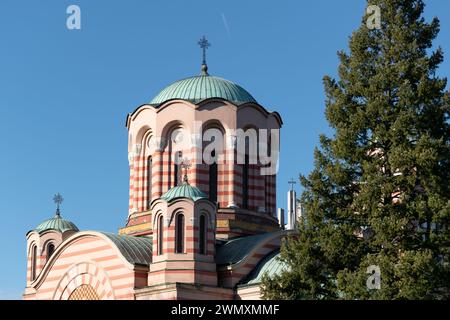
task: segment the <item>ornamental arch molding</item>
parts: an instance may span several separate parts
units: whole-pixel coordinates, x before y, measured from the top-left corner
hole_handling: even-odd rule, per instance
[[[111,300],[115,300],[114,292],[109,278],[104,270],[99,267],[93,262],[82,262],[72,266],[64,275],[61,279],[54,293],[53,300],[65,300],[77,298],[78,299],[85,297],[86,299]]]

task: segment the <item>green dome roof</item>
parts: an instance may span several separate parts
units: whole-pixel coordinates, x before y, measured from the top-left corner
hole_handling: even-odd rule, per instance
[[[261,283],[264,275],[271,277],[271,278],[276,275],[280,275],[284,272],[288,271],[289,267],[286,264],[279,260],[280,253],[279,250],[275,250],[264,257],[250,273],[240,282],[239,286],[246,285],[255,285]]]
[[[201,191],[201,190],[194,186],[192,186],[186,182],[184,182],[184,183],[178,186],[172,188],[162,195],[161,198],[168,202],[178,198],[188,198],[194,201],[201,199],[205,199],[207,198],[206,194]]]
[[[187,100],[194,103],[198,103],[209,98],[222,98],[238,105],[249,102],[253,102],[256,103],[256,100],[244,89],[238,85],[230,81],[218,77],[210,76],[206,72],[201,75],[180,80],[170,85],[161,91],[149,104],[158,105],[166,101],[173,99],[178,99]]]
[[[39,233],[41,233],[48,230],[53,230],[58,231],[62,233],[66,231],[79,231],[75,224],[70,221],[64,219],[58,214],[57,214],[52,218],[47,220],[38,225],[35,230]]]

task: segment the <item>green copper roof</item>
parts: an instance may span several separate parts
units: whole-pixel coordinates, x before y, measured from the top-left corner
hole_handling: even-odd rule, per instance
[[[149,103],[153,105],[158,105],[168,100],[177,99],[187,100],[194,103],[198,103],[206,99],[213,98],[222,98],[238,105],[248,102],[252,102],[256,103],[256,100],[244,89],[238,85],[230,81],[218,77],[210,76],[205,72],[201,75],[188,78],[175,82],[164,89]]]
[[[252,250],[255,247],[262,241],[270,237],[275,233],[272,232],[255,235],[242,237],[230,240],[223,244],[218,246],[217,249],[216,261],[218,265],[231,265],[239,262],[247,256]]]
[[[250,273],[239,285],[252,285],[261,283],[263,275],[265,274],[270,277],[272,277],[281,273],[286,270],[287,270],[287,266],[278,259],[280,254],[279,250],[275,250],[264,257]]]
[[[201,191],[201,190],[194,186],[192,186],[186,182],[184,182],[184,183],[178,186],[172,188],[162,195],[161,198],[168,202],[178,198],[188,198],[194,201],[201,199],[205,199],[207,198],[206,194]]]
[[[142,265],[149,266],[151,262],[152,252],[152,239],[149,237],[140,237],[125,235],[119,235],[111,233],[101,232],[106,236],[112,241],[119,250],[126,260],[135,265],[137,264]]]
[[[48,230],[53,230],[58,231],[62,233],[66,231],[79,231],[75,224],[70,221],[64,219],[58,214],[57,214],[52,218],[47,220],[38,225],[35,229],[38,233],[41,233]]]

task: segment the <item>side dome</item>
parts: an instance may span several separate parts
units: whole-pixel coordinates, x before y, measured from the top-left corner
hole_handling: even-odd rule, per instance
[[[258,103],[252,96],[252,95],[240,86],[228,80],[213,76],[206,73],[201,75],[187,78],[175,82],[164,89],[150,102],[150,104],[156,106],[173,99],[180,99],[189,101],[195,104],[210,98],[221,98],[229,101],[236,105],[240,105],[249,102]]]
[[[41,233],[45,231],[52,230],[58,231],[62,233],[66,231],[73,231],[78,232],[79,230],[76,225],[72,222],[64,219],[58,214],[56,214],[53,218],[46,220],[37,226],[35,229],[38,233]]]
[[[182,198],[187,198],[196,201],[200,199],[207,199],[207,198],[206,194],[201,191],[201,190],[194,186],[192,186],[186,182],[184,182],[184,183],[178,186],[172,188],[165,193],[160,198],[168,202],[169,202],[175,199]]]
[[[285,263],[280,260],[280,253],[279,248],[264,257],[256,266],[237,286],[255,285],[259,285],[262,281],[264,275],[271,277],[276,275],[280,275],[284,272],[289,271],[289,267]]]

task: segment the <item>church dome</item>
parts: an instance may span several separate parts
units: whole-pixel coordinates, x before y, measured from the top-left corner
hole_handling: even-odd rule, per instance
[[[168,202],[178,198],[187,198],[196,201],[200,199],[207,199],[207,198],[206,194],[201,191],[201,190],[194,186],[192,186],[186,182],[184,182],[184,183],[178,186],[172,188],[162,195],[161,198]]]
[[[257,103],[256,101],[249,92],[248,92],[240,86],[232,82],[215,76],[211,76],[204,70],[201,75],[191,77],[177,81],[163,89],[149,104],[158,105],[172,99],[180,99],[189,101],[193,103],[197,103],[210,98],[221,98],[231,102],[234,104],[239,105],[249,102]]]
[[[45,231],[52,230],[58,231],[62,233],[66,231],[75,231],[75,232],[79,231],[79,230],[75,224],[70,221],[64,219],[58,214],[56,214],[53,218],[46,220],[37,226],[35,229],[38,233],[41,233]]]

